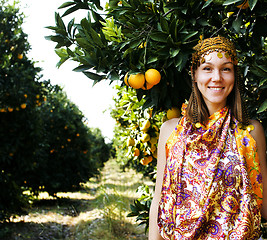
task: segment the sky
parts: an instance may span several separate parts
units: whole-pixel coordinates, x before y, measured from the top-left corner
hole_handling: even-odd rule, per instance
[[[109,109],[114,105],[112,98],[116,95],[115,89],[113,88],[114,84],[110,85],[108,81],[103,81],[93,86],[93,81],[88,78],[82,73],[73,72],[72,69],[78,66],[78,63],[69,61],[65,62],[59,69],[56,65],[59,59],[54,50],[56,43],[46,40],[44,36],[53,35],[52,31],[46,28],[48,26],[55,26],[55,12],[59,12],[62,16],[65,10],[58,10],[58,7],[68,0],[20,0],[20,9],[26,16],[22,25],[24,33],[28,34],[28,41],[32,47],[27,57],[37,63],[34,65],[42,68],[43,79],[50,79],[52,84],[57,84],[63,87],[69,99],[78,106],[88,120],[88,126],[91,127],[100,129],[107,142],[111,140],[113,136],[113,131],[115,124],[115,120],[111,118]],[[81,10],[71,17],[71,19],[75,16],[75,22],[79,22],[83,18],[87,16],[87,12],[85,10]],[[65,21],[68,22],[69,18]],[[104,3],[102,5],[104,8]]]

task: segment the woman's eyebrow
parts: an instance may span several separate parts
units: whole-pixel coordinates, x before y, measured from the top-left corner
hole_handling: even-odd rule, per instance
[[[222,65],[231,64],[233,64],[233,62],[229,61],[230,62],[226,62],[222,63]],[[204,61],[206,62],[202,63],[202,65],[204,64],[215,65],[211,62],[208,62]]]

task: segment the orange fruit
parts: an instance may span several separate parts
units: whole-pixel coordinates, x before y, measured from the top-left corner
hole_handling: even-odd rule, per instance
[[[149,128],[151,125],[150,121],[149,120],[145,120],[142,125],[142,126],[140,130],[144,132],[146,132]]]
[[[159,83],[161,79],[161,75],[158,70],[154,69],[150,69],[145,72],[145,76],[146,82],[148,82],[150,84],[155,85]]]
[[[23,57],[23,55],[22,54],[18,54],[17,58],[20,59],[24,58]]]
[[[140,154],[140,150],[137,148],[135,148],[134,151],[134,156],[137,156],[137,158]]]
[[[245,9],[249,7],[249,3],[248,0],[246,0],[241,4],[236,7],[239,8]]]
[[[128,77],[128,73],[127,73],[124,78],[124,83],[128,86],[129,86]]]
[[[27,103],[23,103],[22,105],[21,103],[21,109],[25,109],[27,105],[25,104]]]
[[[143,135],[142,133],[141,141],[144,143],[149,141],[150,139],[150,135],[146,133],[144,133]]]
[[[144,74],[140,73],[137,74],[128,76],[130,77],[128,79],[128,84],[135,89],[138,89],[143,87],[145,82],[145,78]]]
[[[142,165],[146,165],[150,163],[153,159],[153,157],[151,156],[147,156],[149,157],[145,157],[142,159],[140,161]]]
[[[135,144],[135,140],[132,138],[128,138],[127,141],[127,146],[134,146]]]
[[[148,84],[147,80],[142,88],[143,90],[147,90],[151,89],[154,85],[149,83]]]
[[[180,109],[174,107],[170,109],[167,111],[167,118],[169,119],[176,118],[180,117]]]

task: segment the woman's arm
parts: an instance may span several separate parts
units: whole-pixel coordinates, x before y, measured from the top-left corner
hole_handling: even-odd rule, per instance
[[[157,163],[157,175],[156,180],[155,191],[151,205],[150,209],[149,220],[149,240],[162,240],[164,239],[160,236],[158,227],[157,223],[158,213],[158,206],[160,199],[163,180],[164,171],[166,163],[166,156],[165,145],[167,140],[178,123],[179,119],[178,118],[174,118],[163,123],[160,130],[159,143],[158,141]]]
[[[251,120],[253,127],[254,125],[254,130],[250,132],[252,136],[255,140],[257,145],[259,159],[261,172],[262,176],[263,188],[263,203],[261,211],[262,217],[267,220],[267,172],[266,153],[266,141],[263,127],[262,126],[258,121],[254,120]]]

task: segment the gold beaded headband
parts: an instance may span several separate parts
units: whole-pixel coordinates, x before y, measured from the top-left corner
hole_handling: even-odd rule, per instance
[[[225,57],[227,58],[231,58],[231,61],[232,59],[234,65],[238,65],[236,64],[238,63],[236,50],[234,45],[231,41],[226,38],[220,36],[216,36],[218,37],[209,38],[202,40],[193,48],[195,51],[192,55],[192,64],[193,66],[197,66],[201,63],[205,62],[204,56],[212,52],[216,51],[218,52],[217,56],[222,59],[222,52],[225,52]]]

